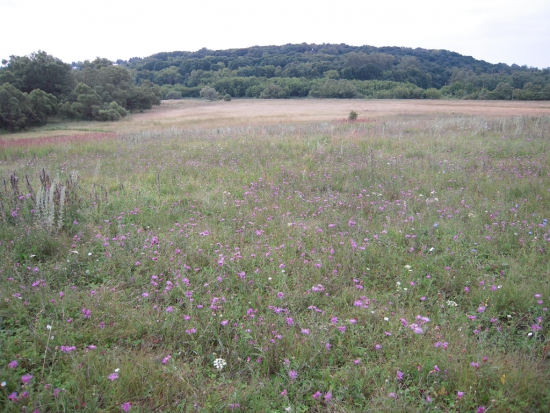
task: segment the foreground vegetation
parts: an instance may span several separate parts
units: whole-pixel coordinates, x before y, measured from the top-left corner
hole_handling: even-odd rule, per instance
[[[550,118],[507,118],[448,117],[435,119],[263,126],[128,133],[87,140],[83,134],[66,144],[3,148],[0,169],[4,181],[0,201],[0,342],[0,403],[4,411],[166,411],[335,411],[546,411],[550,401],[548,322],[550,163],[548,157]]]

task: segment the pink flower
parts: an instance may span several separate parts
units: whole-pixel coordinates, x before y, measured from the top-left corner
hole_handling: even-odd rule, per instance
[[[131,402],[126,402],[121,405],[121,409],[125,412],[128,412],[131,408]]]
[[[458,391],[457,394],[457,399],[460,400],[465,394],[464,392]]]
[[[25,375],[21,377],[21,382],[22,380],[23,384],[28,384],[31,380],[33,377],[33,376],[29,374],[25,374]]]
[[[397,380],[399,381],[403,380],[404,374],[403,372],[399,371],[397,371]]]
[[[171,358],[171,356],[169,355],[163,359],[162,362],[163,365],[167,364],[167,363]]]
[[[17,367],[18,366],[18,362],[15,360],[14,360],[8,364],[8,367],[11,369],[13,369]]]
[[[310,334],[310,330],[308,329],[303,329],[301,330],[302,334],[308,335]]]
[[[224,320],[220,323],[222,326],[226,326],[227,325],[229,321],[228,320]]]
[[[298,377],[298,373],[296,371],[292,370],[288,373],[290,379],[293,380],[294,380]]]
[[[18,398],[17,393],[18,392],[12,392],[8,397],[9,400],[13,402],[17,401]]]
[[[321,396],[322,394],[318,391],[312,395],[313,399],[318,400]]]
[[[118,379],[118,373],[114,372],[115,373],[110,374],[108,377],[109,380],[113,381],[117,379]]]

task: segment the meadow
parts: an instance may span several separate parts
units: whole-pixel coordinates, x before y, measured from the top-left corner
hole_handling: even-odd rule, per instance
[[[0,407],[6,412],[230,412],[410,412],[547,412],[550,405],[549,277],[550,215],[550,103],[540,102],[290,101],[286,102],[244,101],[173,103],[116,123],[56,124],[27,133],[1,136],[0,170]],[[344,120],[353,108],[360,114],[356,122]]]

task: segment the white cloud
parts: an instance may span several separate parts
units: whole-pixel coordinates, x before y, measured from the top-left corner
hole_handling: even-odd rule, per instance
[[[257,45],[279,45],[289,43],[345,43],[353,45],[398,46],[446,49],[494,63],[500,62],[524,64],[541,67],[550,67],[550,33],[548,28],[550,20],[550,3],[546,0],[531,0],[520,6],[516,0],[464,0],[460,2],[441,0],[409,0],[379,1],[349,0],[345,2],[300,0],[238,0],[231,2],[224,0],[197,1],[155,0],[96,0],[92,2],[73,0],[28,0],[12,1],[0,0],[0,15],[5,16],[2,31],[11,35],[0,43],[0,58],[7,58],[10,54],[23,55],[41,49],[68,62],[95,58],[99,56],[115,59],[137,56],[143,57],[163,51],[236,48]]]

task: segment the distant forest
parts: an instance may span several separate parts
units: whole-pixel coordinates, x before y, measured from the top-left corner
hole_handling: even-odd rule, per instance
[[[145,58],[111,61],[104,59],[67,64],[41,51],[28,56],[13,56],[0,67],[0,127],[13,131],[44,123],[52,116],[70,119],[116,120],[132,111],[143,110],[160,103],[160,99],[176,99],[205,97],[209,99],[254,98],[275,99],[296,98],[439,99],[534,100],[550,100],[550,68],[541,69],[519,65],[492,64],[445,50],[432,50],[395,47],[350,46],[343,44],[309,44],[304,43],[213,51],[204,48],[195,52],[173,52],[159,53]]]

